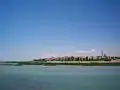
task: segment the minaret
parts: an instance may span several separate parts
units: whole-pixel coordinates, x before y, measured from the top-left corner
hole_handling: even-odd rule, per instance
[[[104,54],[102,49],[101,52],[101,56],[104,57]]]

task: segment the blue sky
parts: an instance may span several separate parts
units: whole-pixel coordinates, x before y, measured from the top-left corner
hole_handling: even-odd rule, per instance
[[[119,6],[120,2],[119,0],[0,0],[0,59],[3,60],[29,60],[33,58],[36,58],[48,56],[49,54],[58,56],[61,55],[65,55],[69,54],[72,55],[76,54],[77,51],[84,50],[88,50],[95,49],[95,51],[90,55],[98,55],[100,54],[100,50],[104,50],[108,55],[120,55],[120,4]],[[80,53],[78,54],[82,54],[84,53]]]

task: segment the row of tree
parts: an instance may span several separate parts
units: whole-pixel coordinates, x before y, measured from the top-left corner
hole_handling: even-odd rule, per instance
[[[106,56],[106,57],[97,56],[95,59],[93,56],[90,58],[88,56],[84,57],[73,57],[75,56],[68,57],[66,56],[64,57],[50,58],[38,59],[34,59],[34,61],[48,61],[46,60],[53,61],[111,61],[111,58]]]

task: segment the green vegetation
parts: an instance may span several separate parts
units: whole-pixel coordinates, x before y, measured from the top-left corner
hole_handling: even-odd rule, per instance
[[[120,57],[106,57],[108,56],[103,57],[99,56],[95,57],[91,56],[92,57],[85,56],[87,57],[72,57],[74,56],[69,57],[65,56],[66,57],[59,57],[50,59],[52,58],[37,59],[35,59],[32,61],[8,61],[0,62],[0,65],[12,65],[16,66],[29,65],[47,65],[51,66],[62,65],[72,65],[87,66],[120,66],[120,61],[115,60]]]
[[[43,65],[72,65],[85,66],[120,66],[120,63],[46,63]]]
[[[63,65],[71,65],[84,66],[120,66],[120,63],[116,62],[112,63],[113,62],[103,62],[105,63],[99,62],[56,62],[58,63],[54,62],[43,62],[33,61],[29,61],[27,62],[17,62],[14,64],[7,63],[1,64],[0,65],[12,65],[16,66],[29,65],[45,65],[50,66]]]

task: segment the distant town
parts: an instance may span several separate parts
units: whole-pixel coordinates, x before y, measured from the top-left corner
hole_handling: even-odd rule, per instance
[[[107,54],[106,54],[102,51],[101,50],[101,55],[99,56],[70,56],[56,57],[52,57],[54,56],[47,58],[43,58],[35,59],[32,61],[109,61],[116,60],[120,59],[120,57],[116,56],[107,56]]]
[[[58,57],[42,58],[35,59],[28,61],[2,61],[1,60],[0,65],[13,65],[17,66],[26,65],[55,65],[53,66],[58,65],[73,65],[88,66],[120,66],[120,57],[118,56],[107,56],[107,54],[106,54],[102,51],[101,50],[101,55],[99,56],[68,56]]]

